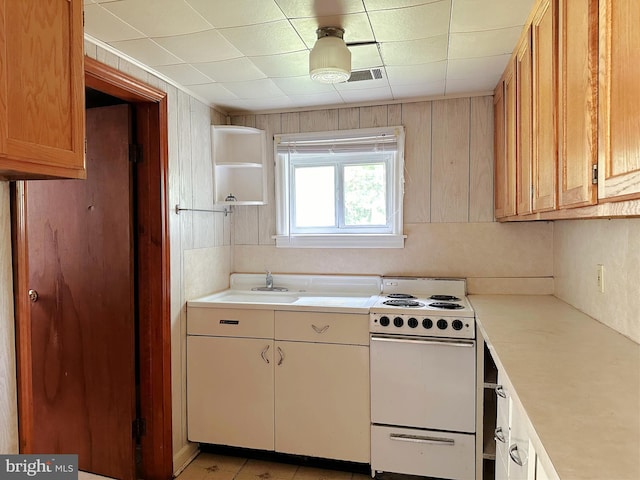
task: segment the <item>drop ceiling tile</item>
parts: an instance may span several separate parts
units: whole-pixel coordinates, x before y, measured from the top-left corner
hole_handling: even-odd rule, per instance
[[[522,26],[526,20],[536,0],[453,0],[451,19],[451,32],[453,33],[478,31],[511,27],[518,26]]]
[[[228,0],[185,0],[212,25],[217,28],[221,28],[256,24],[270,22],[278,20],[284,20],[285,16],[277,5],[273,0],[234,0],[231,2]]]
[[[224,102],[236,101],[239,98],[220,84],[216,83],[206,83],[208,84],[192,85],[188,88],[195,94],[214,105],[220,105]]]
[[[307,95],[288,95],[295,107],[313,107],[321,105],[337,105],[345,103],[339,93],[334,90],[331,92],[319,93]]]
[[[247,56],[271,55],[298,51],[306,49],[305,45],[288,21],[278,21],[256,25],[220,29],[219,32],[240,51]]]
[[[286,16],[293,18],[312,18],[362,12],[364,11],[362,0],[275,0]]]
[[[154,37],[187,34],[205,30],[213,28],[209,23],[183,0],[122,0],[114,2],[103,3],[102,6],[117,16],[127,20],[125,21],[150,37]]]
[[[316,31],[318,27],[327,26],[336,26],[345,29],[344,38],[345,43],[355,42],[370,41],[374,40],[373,32],[370,25],[368,17],[365,13],[358,13],[339,16],[327,16],[315,18],[306,18],[292,19],[291,22],[298,34],[304,41],[308,49],[312,49],[317,39]]]
[[[473,94],[483,92],[489,92],[494,90],[501,76],[502,75],[493,75],[495,76],[483,77],[476,77],[460,79],[447,79],[446,83],[445,94],[447,95],[460,94]]]
[[[451,0],[442,0],[437,2],[411,7],[394,10],[377,11],[368,13],[377,42],[388,42],[413,40],[447,34],[449,29],[449,23]]]
[[[441,0],[363,0],[367,11],[387,10],[394,9],[404,8],[408,7],[421,5],[429,3],[434,3]]]
[[[336,90],[340,92],[353,90],[376,89],[383,88],[389,85],[388,79],[383,74],[383,77],[379,79],[366,80],[349,82],[343,82],[334,84]]]
[[[192,66],[191,64],[184,64],[168,65],[163,65],[154,67],[155,70],[171,79],[181,85],[189,86],[190,85],[209,83],[213,80]]]
[[[215,62],[194,64],[195,67],[210,78],[217,82],[241,82],[266,78],[266,75],[260,70],[246,57],[242,57],[234,59]]]
[[[477,32],[461,33],[455,33],[450,35],[449,50],[449,58],[453,59],[479,57],[506,54],[510,54],[516,45],[523,27],[517,26],[509,28]]]
[[[289,96],[294,95],[309,95],[318,94],[335,93],[336,89],[330,84],[325,84],[318,82],[312,81],[308,75],[303,76],[286,78],[279,78],[273,79],[273,81],[283,93]]]
[[[285,96],[272,79],[260,79],[256,80],[239,82],[227,82],[222,85],[240,99],[254,99],[274,97],[281,97]]]
[[[392,92],[395,99],[419,98],[428,97],[443,96],[445,93],[445,80],[444,79],[435,82],[421,83],[417,84],[397,85],[392,85]]]
[[[394,86],[418,84],[422,82],[429,83],[443,81],[446,75],[447,61],[426,64],[403,66],[394,66],[386,67],[386,71],[390,84]]]
[[[156,42],[185,62],[192,63],[199,63],[226,60],[243,56],[244,55],[216,30],[211,29],[206,31],[183,35],[166,37],[154,38]]]
[[[243,99],[227,102],[227,104],[222,104],[231,112],[238,112],[247,111],[252,112],[264,110],[281,110],[294,107],[295,106],[290,98],[283,96],[278,97],[253,99]]]
[[[399,42],[387,42],[380,44],[380,46],[385,65],[391,66],[396,65],[412,65],[430,63],[446,60],[449,40],[447,35],[440,35],[434,37],[416,40]]]
[[[146,35],[124,22],[107,10],[96,4],[91,3],[84,6],[85,23],[84,32],[106,43],[110,42],[142,38]]]
[[[181,59],[172,54],[162,47],[153,41],[147,38],[137,39],[109,43],[112,47],[137,60],[148,66],[153,67],[160,65],[166,65],[183,63]]]
[[[308,58],[310,53],[306,50],[301,51],[277,55],[249,57],[252,62],[267,76],[272,78],[285,77],[308,75],[309,69]]]
[[[344,90],[340,91],[340,95],[345,103],[369,102],[372,101],[388,101],[393,99],[391,89],[388,85],[383,87],[348,90]]]
[[[383,62],[377,45],[362,45],[358,46],[349,47],[352,54],[352,71],[369,68],[379,67],[383,65]]]
[[[460,59],[453,59],[448,61],[447,72],[447,79],[461,79],[492,76],[496,75],[500,76],[504,70],[510,58],[510,54],[487,57]]]

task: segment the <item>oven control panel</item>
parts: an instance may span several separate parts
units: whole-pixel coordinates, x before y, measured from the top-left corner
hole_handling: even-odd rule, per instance
[[[382,333],[432,337],[465,338],[475,338],[475,323],[474,318],[449,316],[438,316],[438,314],[421,315],[411,314],[396,314],[387,313],[383,314],[370,314],[370,332],[375,333]]]

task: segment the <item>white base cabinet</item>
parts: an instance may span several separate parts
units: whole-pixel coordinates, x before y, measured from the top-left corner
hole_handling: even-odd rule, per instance
[[[187,403],[188,437],[191,441],[256,449],[364,463],[370,462],[369,338],[367,314],[344,314],[305,312],[276,312],[269,310],[194,308],[189,308],[187,324]]]

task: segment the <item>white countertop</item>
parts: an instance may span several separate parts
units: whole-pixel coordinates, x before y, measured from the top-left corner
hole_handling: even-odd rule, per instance
[[[515,392],[514,398],[524,409],[535,431],[533,441],[537,451],[547,455],[560,479],[577,480],[640,480],[640,346],[627,338],[552,296],[502,295],[473,295],[469,298],[475,310],[478,326],[499,368],[505,372]]]

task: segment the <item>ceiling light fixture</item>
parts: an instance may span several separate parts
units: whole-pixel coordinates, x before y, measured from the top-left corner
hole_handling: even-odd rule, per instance
[[[323,83],[338,83],[347,81],[351,73],[351,53],[347,47],[343,39],[344,29],[337,27],[321,27],[316,30],[317,40],[309,55],[309,70],[311,79]]]

